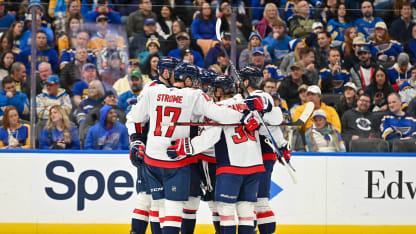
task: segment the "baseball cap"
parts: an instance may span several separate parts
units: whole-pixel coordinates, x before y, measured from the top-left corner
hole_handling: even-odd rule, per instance
[[[249,37],[249,40],[250,42],[253,37],[258,37],[260,41],[262,41],[262,37],[261,36],[257,30],[256,30],[252,32]]]
[[[365,45],[366,46],[361,46],[358,50],[358,54],[363,53],[361,52],[370,53],[370,48],[369,47]]]
[[[381,22],[377,22],[375,26],[375,30],[377,28],[383,28],[381,29],[387,30],[387,26],[385,22],[379,21]]]
[[[357,88],[355,84],[352,82],[348,82],[344,85],[344,89],[348,87],[352,89],[357,92]]]
[[[311,92],[312,93],[321,95],[321,88],[320,90],[319,86],[316,85],[312,85],[307,88],[307,92]]]
[[[154,44],[159,48],[160,48],[160,44],[157,38],[153,37],[151,37],[147,40],[146,44],[146,48],[148,48],[152,42]]]
[[[190,38],[189,34],[186,32],[181,32],[177,34],[176,39],[176,40],[180,40],[178,39],[183,38],[189,40]]]
[[[104,20],[107,21],[108,21],[108,17],[105,15],[102,14],[100,15],[96,18],[96,21],[97,23]]]
[[[144,24],[144,25],[155,24],[156,24],[156,20],[152,18],[148,18],[148,20],[147,18]]]
[[[105,98],[112,95],[116,97],[118,96],[111,90],[106,90],[105,93],[104,98]]]
[[[313,118],[318,117],[322,117],[326,119],[327,117],[326,112],[324,110],[320,109],[316,110],[313,112]]]
[[[299,93],[301,90],[305,90],[306,91],[308,87],[308,85],[304,84],[303,84],[299,86],[297,90]]]
[[[139,66],[141,65],[141,61],[138,59],[129,59],[128,61],[128,65],[132,65]]]
[[[231,33],[226,31],[225,31],[221,33],[221,37],[223,38],[228,37],[226,38],[231,38]]]
[[[297,62],[293,63],[290,67],[291,71],[293,68],[298,68],[302,70],[304,70],[304,68],[303,64],[299,62]]]
[[[363,37],[355,37],[353,40],[353,45],[365,45],[367,44],[365,38]]]
[[[314,22],[312,25],[312,30],[313,30],[319,27],[323,28],[323,24],[320,22]]]
[[[96,69],[96,66],[94,64],[90,63],[86,63],[83,67],[82,71],[83,70],[84,71],[88,69],[92,68]]]
[[[142,75],[140,71],[134,70],[132,72],[131,70],[130,76],[132,77],[136,77],[140,79],[141,77],[142,79]]]
[[[261,53],[259,54],[264,55],[264,51],[263,47],[254,47],[252,53],[251,54],[253,55],[257,53]]]
[[[56,75],[50,75],[45,81],[44,83],[53,84],[60,84],[59,77]]]
[[[409,63],[409,57],[407,53],[403,52],[399,54],[397,58],[397,63],[400,65],[405,65]]]
[[[290,41],[289,44],[290,51],[294,51],[298,43],[303,42],[301,39],[294,39]]]

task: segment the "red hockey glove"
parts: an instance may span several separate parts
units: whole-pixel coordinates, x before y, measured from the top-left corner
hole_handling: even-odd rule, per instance
[[[278,154],[278,161],[282,164],[283,164],[282,157],[283,157],[288,164],[290,161],[291,155],[291,151],[287,149],[287,145],[284,146],[278,149],[281,151],[281,154]]]
[[[181,138],[171,142],[171,146],[169,148],[168,146],[167,152],[168,156],[173,159],[179,159],[188,155],[192,155],[193,151],[193,149],[190,140],[192,139],[188,138]]]
[[[145,147],[144,143],[139,140],[135,140],[131,142],[130,143],[130,159],[133,165],[137,167],[140,167],[142,164],[144,159],[145,153]]]
[[[253,112],[246,110],[242,113],[244,114],[241,120],[241,122],[248,131],[253,131],[259,128],[260,125],[258,120],[257,120],[256,116]]]

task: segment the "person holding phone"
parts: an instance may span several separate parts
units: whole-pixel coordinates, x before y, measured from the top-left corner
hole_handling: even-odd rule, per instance
[[[388,108],[387,103],[387,97],[390,93],[395,92],[393,88],[387,79],[387,75],[385,70],[384,70],[380,68],[379,69],[375,71],[375,78],[368,87],[367,86],[364,92],[371,96],[371,105],[370,110],[374,111],[372,112],[379,111],[387,111]]]

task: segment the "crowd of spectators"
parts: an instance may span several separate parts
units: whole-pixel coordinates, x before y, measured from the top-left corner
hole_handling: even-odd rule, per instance
[[[222,47],[231,55],[232,44],[236,45],[235,65],[238,69],[250,64],[262,70],[264,75],[263,90],[272,94],[276,105],[281,107],[286,121],[296,121],[304,110],[307,102],[313,102],[315,106],[314,114],[302,127],[281,127],[295,151],[339,152],[349,150],[350,144],[359,139],[383,139],[393,144],[398,141],[413,141],[416,137],[416,70],[413,65],[416,61],[416,5],[410,0],[387,1],[353,0],[286,0],[276,1],[182,0],[64,0],[42,1],[34,16],[28,9],[29,1],[0,0],[0,116],[2,120],[0,131],[0,148],[29,148],[30,132],[35,130],[39,149],[128,149],[127,132],[124,125],[125,117],[146,83],[158,78],[157,65],[160,58],[168,56],[214,71],[218,74],[231,75],[233,69]],[[36,62],[34,74],[36,86],[35,107],[30,106],[31,90],[31,63],[34,58]],[[30,129],[28,122],[30,108],[36,109],[36,129]],[[215,27],[217,19],[221,19],[222,38],[216,38]],[[37,18],[35,38],[31,38],[32,21]],[[36,51],[36,59],[31,53],[33,45]],[[233,12],[236,21],[233,29]]]

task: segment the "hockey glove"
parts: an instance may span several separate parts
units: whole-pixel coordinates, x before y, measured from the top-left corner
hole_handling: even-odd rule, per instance
[[[171,146],[169,148],[168,146],[167,152],[168,156],[172,159],[179,159],[188,155],[192,155],[193,151],[193,149],[190,140],[192,139],[188,138],[181,138],[171,142]]]
[[[281,154],[278,154],[278,160],[283,166],[284,164],[282,160],[282,158],[284,158],[287,164],[288,163],[290,162],[291,155],[291,151],[287,149],[287,145],[284,146],[278,149],[280,150]]]
[[[269,112],[271,111],[272,107],[271,103],[265,99],[259,96],[250,96],[246,98],[245,103],[251,111],[257,111],[262,113]]]
[[[133,165],[137,167],[140,167],[143,163],[144,158],[145,154],[145,147],[144,143],[139,140],[135,140],[130,143],[130,159]]]
[[[259,128],[260,125],[258,120],[257,119],[255,114],[251,111],[246,110],[242,113],[244,114],[241,120],[242,125],[243,124],[247,131],[253,131]]]

